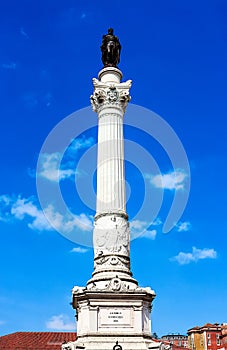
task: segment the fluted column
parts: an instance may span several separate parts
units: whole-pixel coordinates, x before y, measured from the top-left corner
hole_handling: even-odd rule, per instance
[[[131,80],[121,83],[122,73],[118,68],[112,67],[107,67],[99,72],[99,79],[93,79],[94,88],[94,92],[91,98],[93,109],[98,115],[98,149],[97,172],[97,200],[93,239],[94,245],[94,270],[92,280],[88,281],[88,287],[94,282],[96,287],[103,289],[108,288],[109,284],[115,283],[115,288],[122,288],[127,280],[127,289],[130,285],[134,288],[137,283],[131,276],[130,265],[130,253],[129,249],[130,235],[129,225],[126,210],[125,172],[124,161],[124,152],[123,119],[125,110],[130,99],[129,90],[131,86]]]
[[[61,349],[110,350],[117,348],[127,350],[161,350],[162,343],[153,343],[150,326],[150,314],[152,302],[155,297],[155,292],[149,288],[140,288],[137,281],[133,278],[130,268],[130,231],[126,209],[124,154],[123,119],[125,110],[130,99],[129,91],[131,86],[131,80],[121,83],[122,73],[117,67],[119,63],[121,47],[119,40],[113,33],[113,29],[111,27],[103,37],[101,49],[104,68],[100,72],[97,79],[93,79],[94,92],[91,98],[91,103],[98,116],[98,148],[97,171],[97,199],[93,238],[94,250],[94,271],[91,278],[87,283],[86,287],[75,286],[72,291],[72,306],[76,310],[77,320],[77,341],[63,344]]]
[[[98,156],[97,179],[97,201],[96,212],[97,214],[119,212],[126,213],[125,202],[125,185],[124,162],[123,128],[122,123],[123,115],[114,111],[109,112],[104,113],[103,112],[99,118],[98,145]]]

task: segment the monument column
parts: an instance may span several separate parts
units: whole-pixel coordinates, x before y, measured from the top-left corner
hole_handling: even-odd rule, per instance
[[[109,29],[108,34],[104,35],[101,48],[104,67],[99,73],[98,79],[93,78],[94,92],[90,99],[94,110],[98,116],[98,147],[97,170],[97,195],[96,214],[94,220],[93,242],[94,246],[94,271],[91,278],[87,283],[86,287],[75,286],[72,291],[72,306],[76,310],[77,328],[77,341],[62,345],[62,350],[73,350],[77,349],[92,350],[138,350],[159,349],[161,343],[153,342],[151,334],[151,324],[150,314],[155,293],[150,287],[140,288],[137,282],[132,276],[130,268],[130,232],[126,207],[124,155],[123,119],[125,110],[130,99],[129,91],[131,86],[131,80],[121,83],[122,75],[121,71],[117,68],[120,58],[121,45],[117,37],[113,34],[113,30]]]
[[[124,156],[123,118],[127,104],[130,99],[129,90],[131,86],[131,80],[121,83],[122,73],[117,67],[112,67],[108,66],[103,68],[99,74],[99,80],[93,78],[94,92],[90,99],[94,110],[98,115],[98,143],[97,178],[97,203],[93,237],[94,249],[94,271],[92,280],[88,282],[88,289],[93,282],[100,288],[107,288],[112,279],[117,278],[121,279],[122,283],[127,282],[127,288],[134,288],[137,283],[131,276],[130,265],[130,254],[129,249],[130,235],[128,217],[126,210],[126,200],[125,179]]]

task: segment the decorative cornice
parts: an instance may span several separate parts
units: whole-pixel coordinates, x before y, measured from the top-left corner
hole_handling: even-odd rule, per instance
[[[111,216],[120,217],[125,219],[128,220],[128,214],[122,211],[108,211],[110,212],[97,213],[94,218],[94,221],[97,221],[99,218],[107,216]]]
[[[95,271],[94,274],[99,272],[100,270],[102,271],[103,270],[107,271],[111,269],[111,271],[115,271],[116,270],[120,272],[125,272],[131,274],[130,271],[130,262],[129,258],[125,256],[113,255],[107,255],[103,256],[102,255],[95,257],[94,262]]]

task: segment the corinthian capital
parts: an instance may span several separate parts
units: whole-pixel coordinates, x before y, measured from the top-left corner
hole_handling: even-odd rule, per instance
[[[127,105],[131,98],[129,92],[132,83],[131,79],[123,83],[118,83],[102,82],[95,78],[93,80],[94,89],[94,93],[90,96],[90,100],[94,111],[98,112],[104,108],[112,107],[116,107],[121,108],[124,113]]]

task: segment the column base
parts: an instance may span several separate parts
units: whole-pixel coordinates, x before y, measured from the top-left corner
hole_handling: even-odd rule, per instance
[[[77,340],[78,341],[67,343],[62,346],[62,350],[75,350],[79,349],[84,350],[140,350],[160,350],[162,344],[161,342],[157,342],[151,339],[151,337],[146,337],[146,335],[142,336],[136,334],[132,336],[116,336],[107,334],[100,336],[90,336],[86,338],[85,337]]]
[[[110,291],[92,290],[92,291],[85,288],[78,287],[74,287],[73,292],[73,307],[77,312],[77,338],[76,342],[67,343],[62,346],[63,350],[69,349],[106,350],[138,350],[159,349],[159,344],[152,340],[150,315],[152,302],[155,297],[155,292],[148,287],[144,288],[137,287],[133,290],[119,292],[115,290]],[[118,347],[114,347],[118,341]]]

